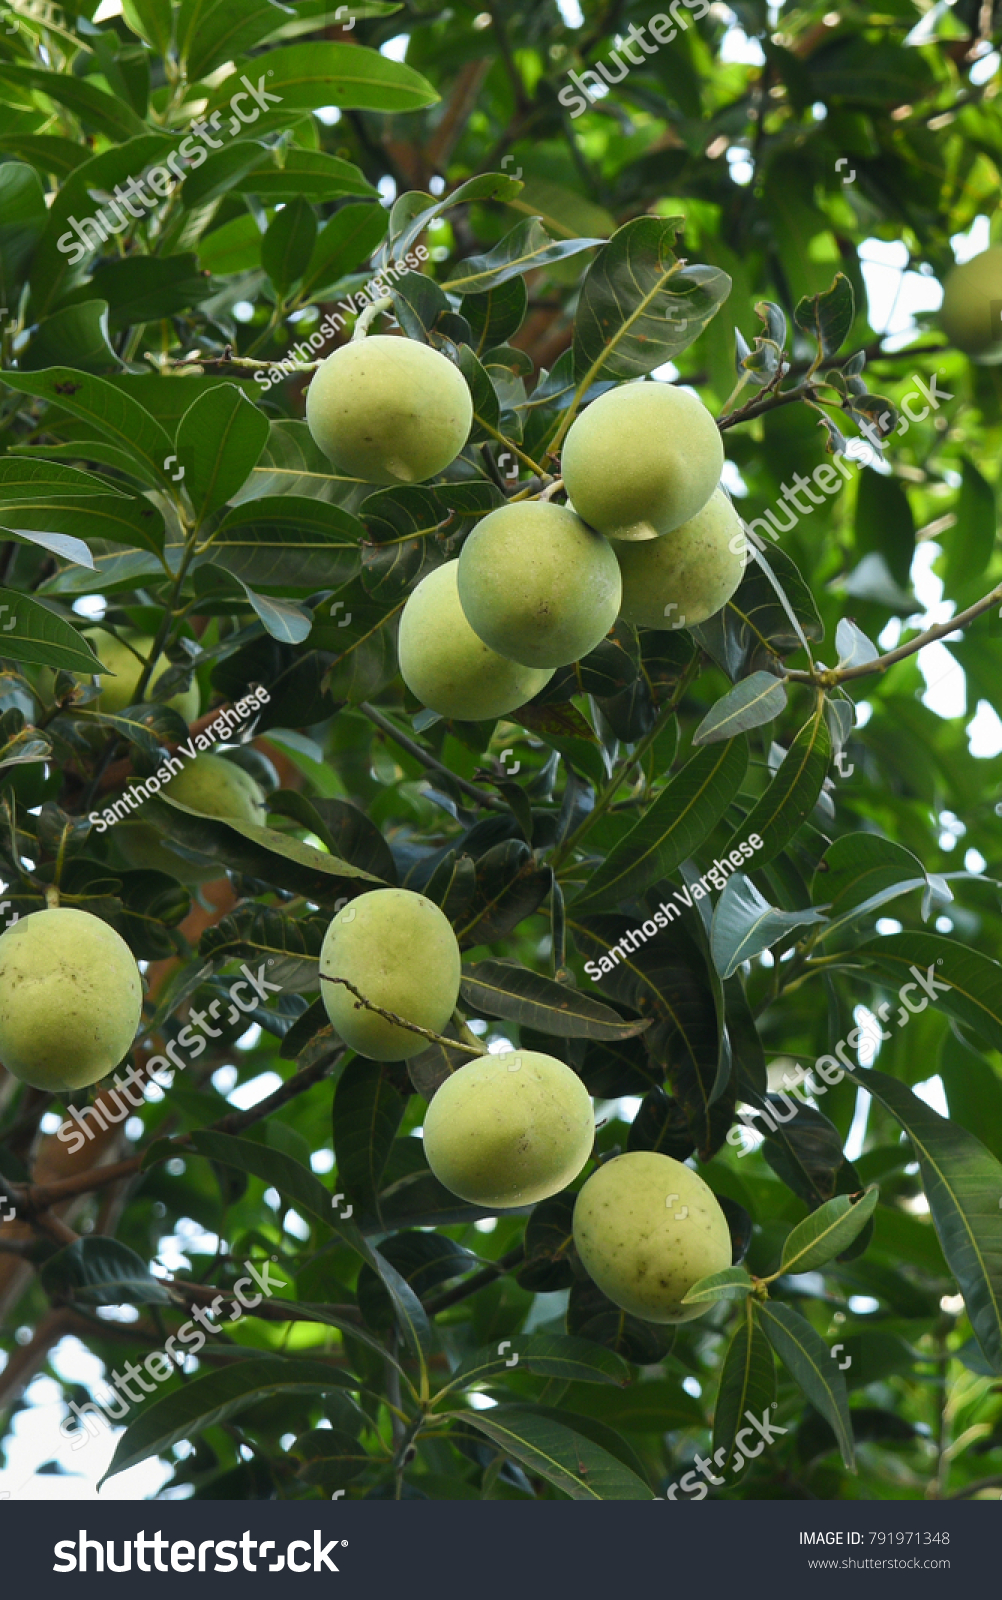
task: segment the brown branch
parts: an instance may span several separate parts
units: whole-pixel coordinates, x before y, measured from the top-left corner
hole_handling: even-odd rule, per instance
[[[992,592],[958,615],[919,634],[906,643],[870,662],[850,667],[812,672],[793,670],[784,672],[783,676],[790,681],[809,683],[824,688],[833,688],[843,683],[885,671],[898,662],[953,633],[964,628],[994,606],[1002,604],[1002,584],[999,584]]]
[[[357,708],[377,727],[428,770],[446,777],[454,784],[485,808],[497,810],[506,810],[504,803],[492,795],[487,794],[468,781],[457,775],[414,741],[398,730],[390,720],[368,703],[362,702]]]
[[[457,1040],[451,1040],[379,1006],[370,1001],[347,979],[320,973],[320,980],[344,987],[356,998],[356,1010],[360,1006],[379,1015],[394,1025],[415,1033],[448,1050],[457,1050],[477,1058],[490,1053],[480,1046],[475,1048]]]
[[[37,1218],[40,1224],[43,1214],[52,1206],[72,1197],[97,1190],[141,1173],[143,1160],[141,1155],[111,1165],[83,1172],[78,1175],[44,1185],[10,1186],[8,1191],[22,1221]],[[204,1131],[234,1134],[267,1117],[326,1077],[333,1063],[345,1048],[338,1042],[331,1052],[290,1078],[270,1095],[248,1110],[229,1113]],[[166,1161],[190,1143],[191,1135],[186,1133],[178,1136],[158,1160]]]

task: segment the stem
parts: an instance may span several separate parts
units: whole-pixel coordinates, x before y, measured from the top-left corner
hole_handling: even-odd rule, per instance
[[[394,303],[391,297],[385,297],[375,301],[364,309],[358,318],[352,336],[352,342],[357,342],[367,337],[369,328],[376,319],[385,312],[392,311]]]
[[[552,483],[554,475],[548,472],[533,459],[524,452],[511,440],[495,429],[478,414],[476,420],[482,428],[501,444],[547,484]]]
[[[447,777],[466,794],[488,809],[506,810],[504,803],[496,797],[478,789],[475,785],[453,773],[443,764],[395,727],[392,722],[368,703],[361,703],[358,708],[363,714],[404,750],[428,770]]]
[[[788,681],[810,683],[825,688],[832,688],[846,682],[886,671],[894,664],[920,651],[928,645],[966,627],[995,605],[1002,603],[1002,582],[993,591],[961,613],[946,622],[933,626],[906,643],[870,662],[855,666],[815,672],[792,670],[783,674]]]
[[[453,1289],[425,1302],[425,1312],[431,1319],[440,1312],[462,1301],[521,1264],[524,1257],[524,1245],[519,1245],[496,1261],[487,1265],[479,1272],[462,1284]]]
[[[369,1001],[349,980],[320,973],[320,980],[345,987],[357,1000],[356,1010],[360,1006],[377,1014],[395,1025],[417,1034],[446,1049],[459,1050],[469,1055],[479,1057],[489,1053],[486,1049],[478,1044],[475,1048],[460,1041],[451,1040],[408,1020]]]
[[[805,399],[815,398],[815,386],[812,382],[806,381],[793,389],[752,399],[738,410],[728,415],[721,416],[717,420],[718,430],[723,431],[735,425],[784,406]]]

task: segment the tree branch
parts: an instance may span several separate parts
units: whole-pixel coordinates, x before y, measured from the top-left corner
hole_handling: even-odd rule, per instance
[[[999,584],[992,592],[952,619],[929,628],[906,643],[870,662],[855,666],[812,672],[796,670],[785,671],[783,675],[786,680],[813,684],[823,688],[834,688],[843,683],[886,671],[893,665],[951,634],[963,629],[994,606],[1002,604],[1002,584]]]
[[[478,788],[473,784],[457,775],[414,741],[398,730],[390,720],[368,703],[363,702],[356,708],[398,745],[428,770],[446,777],[454,784],[485,808],[496,810],[507,810],[504,802]]]
[[[457,1050],[478,1058],[490,1053],[481,1045],[475,1048],[460,1041],[448,1039],[424,1027],[410,1021],[369,1001],[351,982],[344,978],[331,976],[321,973],[320,980],[344,987],[355,997],[357,1002],[356,1009],[362,1007],[377,1014],[397,1026],[419,1035],[449,1050]]]

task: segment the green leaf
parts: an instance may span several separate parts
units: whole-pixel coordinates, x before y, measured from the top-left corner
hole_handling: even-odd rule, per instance
[[[317,235],[317,221],[314,209],[304,198],[296,198],[276,214],[261,243],[261,262],[279,293],[283,295],[303,277],[315,246]]]
[[[755,834],[763,840],[763,847],[755,852],[755,868],[763,867],[787,846],[813,811],[821,793],[831,758],[831,735],[819,705],[818,713],[798,731],[772,781],[728,842],[724,855]]]
[[[730,978],[741,964],[780,941],[787,941],[793,929],[826,921],[824,914],[811,908],[800,911],[784,911],[770,905],[748,877],[739,873],[728,879],[714,910],[710,936],[713,959],[722,979]]]
[[[46,1260],[39,1273],[42,1286],[51,1298],[89,1306],[168,1304],[171,1298],[163,1281],[154,1277],[141,1257],[118,1240],[102,1235],[77,1239]]]
[[[610,1008],[586,995],[513,962],[498,960],[485,960],[462,971],[461,993],[465,1001],[478,1012],[516,1022],[556,1037],[614,1040],[629,1038],[642,1032],[649,1024],[642,1021],[624,1021]]]
[[[188,310],[209,294],[209,285],[193,252],[169,257],[138,256],[102,264],[95,269],[87,285],[73,294],[72,300],[85,297],[101,297],[110,303],[110,328],[117,333],[130,326],[176,315]],[[68,360],[68,352],[63,352],[62,364],[79,364]]]
[[[171,490],[174,486],[164,464],[174,451],[170,437],[158,421],[133,398],[104,378],[57,365],[40,373],[4,372],[4,383],[18,391],[44,399],[95,427],[130,457],[137,459],[156,482]]]
[[[996,1050],[1002,1049],[1002,969],[998,963],[951,938],[935,934],[909,931],[881,937],[876,943],[859,947],[853,954],[898,982],[915,977],[910,968],[917,966],[929,983],[948,987],[937,989],[932,1004],[974,1031]],[[925,993],[926,999],[917,1009],[924,1009],[929,1000],[928,992],[912,981],[908,987],[913,997]],[[900,1024],[907,1014],[902,1008],[898,1018]]]
[[[267,69],[262,73],[263,60],[257,58],[238,62],[234,74],[220,82],[210,99],[209,110],[227,105],[232,95],[242,89],[241,74],[245,75],[266,94],[280,97],[283,113],[332,105],[382,112],[405,113],[435,104],[440,95],[420,73],[375,51],[358,45],[321,41],[270,50]]]
[[[88,130],[103,134],[116,143],[143,135],[147,131],[144,123],[122,100],[74,74],[23,66],[0,61],[0,83],[6,83],[15,90],[39,92],[74,113]]]
[[[286,154],[282,165],[259,165],[233,185],[234,192],[256,194],[264,202],[286,201],[301,197],[317,202],[323,202],[344,196],[375,196],[378,192],[355,164],[320,151],[303,150],[293,147]]]
[[[56,670],[76,671],[87,675],[106,670],[84,637],[69,623],[48,606],[20,592],[0,588],[1,614],[12,619],[14,625],[4,622],[2,636],[5,653],[16,660],[48,666]]]
[[[476,200],[496,200],[502,203],[511,199],[523,188],[518,181],[502,173],[486,173],[467,180],[437,202],[431,195],[413,191],[400,196],[391,209],[388,234],[380,258],[380,265],[384,266],[407,255],[432,223],[449,208]]]
[[[489,1377],[515,1369],[541,1376],[606,1385],[626,1385],[630,1378],[630,1368],[620,1355],[588,1340],[566,1335],[539,1333],[527,1337],[521,1336],[507,1342],[506,1349],[499,1351],[496,1345],[467,1356],[439,1394],[471,1387]]]
[[[358,1388],[358,1382],[328,1363],[304,1358],[291,1359],[270,1356],[238,1360],[225,1368],[196,1376],[179,1389],[144,1402],[118,1441],[115,1454],[101,1482],[151,1457],[168,1454],[173,1444],[184,1438],[200,1437],[205,1431],[228,1421],[253,1406],[273,1397],[324,1394],[336,1390]]]
[[[592,262],[582,284],[575,321],[573,362],[575,377],[585,386],[601,374],[604,379],[629,380],[646,374],[676,357],[695,341],[729,294],[732,280],[716,267],[681,265],[673,251],[680,218],[637,217],[620,228]]]
[[[834,1431],[843,1462],[850,1471],[856,1471],[852,1426],[844,1375],[833,1360],[828,1346],[803,1315],[786,1304],[771,1300],[758,1304],[757,1312],[766,1336],[779,1358],[811,1403],[826,1419]]]
[[[738,591],[715,616],[689,630],[700,647],[706,650],[735,683],[754,670],[774,666],[775,657],[788,655],[803,647],[804,638],[816,641],[824,637],[824,627],[810,588],[792,559],[778,548],[770,549],[768,561],[753,547],[754,561],[750,561]]]
[[[36,499],[45,500],[52,496],[108,495],[113,491],[113,485],[98,476],[74,467],[43,460],[4,455],[0,459],[0,506],[8,503],[20,505]]]
[[[488,1411],[472,1411],[463,1418],[468,1424],[484,1434],[509,1455],[565,1492],[572,1500],[649,1500],[654,1498],[646,1483],[617,1458],[567,1425],[535,1411],[515,1406],[499,1406]]]
[[[780,1270],[784,1274],[814,1271],[843,1253],[861,1232],[872,1215],[879,1199],[879,1188],[872,1185],[858,1201],[847,1195],[837,1195],[813,1212],[791,1231],[784,1242]]]
[[[232,0],[181,0],[176,23],[176,47],[188,80],[195,82],[261,42],[281,26],[282,13],[266,0],[241,0],[235,5]]]
[[[246,500],[227,513],[207,542],[213,558],[233,575],[259,587],[338,588],[357,575],[360,565],[360,544],[366,535],[362,522],[337,506],[315,498],[289,493]]]
[[[700,749],[670,781],[642,818],[611,852],[575,901],[575,910],[604,898],[608,902],[625,900],[660,879],[671,875],[678,865],[692,855],[722,817],[744,777],[748,759],[748,747],[744,735],[721,744]]]
[[[365,1239],[356,1225],[333,1210],[332,1196],[309,1170],[284,1153],[253,1142],[228,1135],[203,1131],[192,1134],[192,1143],[199,1154],[246,1172],[274,1187],[292,1203],[299,1214],[331,1230],[378,1273],[392,1301],[405,1338],[416,1356],[421,1360],[430,1336],[427,1319],[419,1300],[400,1275]]]
[[[266,146],[251,139],[242,139],[212,152],[198,169],[189,173],[181,186],[180,195],[182,205],[190,211],[209,204],[225,195],[250,174],[270,161],[272,155]]]
[[[304,302],[316,297],[318,291],[334,284],[369,258],[385,235],[388,224],[388,213],[378,204],[349,204],[338,209],[319,230],[298,294]]]
[[[770,1344],[757,1318],[757,1305],[750,1298],[745,1301],[741,1317],[727,1350],[721,1371],[713,1424],[713,1452],[716,1465],[721,1468],[727,1464],[736,1449],[736,1435],[747,1423],[747,1412],[759,1417],[770,1408],[776,1393],[775,1361]]]
[[[349,1200],[363,1216],[381,1221],[378,1198],[381,1181],[391,1147],[399,1129],[406,1103],[394,1086],[388,1073],[380,1064],[357,1056],[344,1068],[335,1090],[333,1119],[334,1147],[339,1185],[343,1186]]]
[[[832,357],[841,347],[850,332],[855,316],[855,299],[851,283],[843,273],[837,273],[830,289],[823,293],[801,299],[796,308],[794,315],[797,326],[817,340],[822,357]]]
[[[868,915],[886,903],[915,889],[926,887],[928,880],[924,867],[917,857],[903,846],[878,834],[853,832],[835,841],[827,852],[814,879],[814,899],[831,903],[830,922],[821,937],[826,938]]]
[[[20,371],[39,371],[50,367],[61,359],[70,361],[77,370],[101,373],[120,370],[120,361],[110,342],[109,333],[109,305],[105,299],[93,299],[68,306],[43,319],[33,333],[30,344],[19,359]]]
[[[445,291],[464,295],[479,294],[494,290],[512,278],[603,244],[602,238],[578,238],[553,241],[543,227],[539,218],[533,217],[522,222],[500,240],[488,254],[468,258],[442,286]]]
[[[78,541],[111,541],[159,555],[163,552],[165,532],[163,515],[151,501],[140,497],[132,499],[120,494],[90,495],[85,498],[43,500],[39,497],[26,504],[5,504],[0,486],[0,521],[15,523],[19,533],[36,542],[43,542],[46,534]]]
[[[992,1372],[1002,1372],[1002,1228],[999,1221],[1002,1190],[1002,1165],[972,1133],[936,1113],[901,1082],[873,1069],[857,1069],[846,1074],[858,1087],[864,1088],[896,1118],[910,1139],[919,1165],[933,1220],[946,1260],[964,1297],[972,1327]]]
[[[320,901],[329,902],[340,892],[358,889],[360,884],[382,887],[382,880],[285,833],[254,824],[206,816],[161,794],[147,802],[151,819],[156,821],[163,831],[183,845],[250,876]]]
[[[693,734],[693,744],[697,746],[732,738],[739,734],[773,721],[786,708],[787,692],[785,683],[770,672],[762,670],[754,673],[740,682],[711,708]]]
[[[269,435],[269,420],[235,385],[225,384],[209,391],[196,400],[185,413],[178,428],[176,446],[177,458],[185,472],[184,484],[199,522],[226,503],[242,487],[263,451]]]
[[[946,570],[944,576],[945,593],[951,596],[970,585],[984,573],[992,556],[996,540],[997,516],[994,489],[967,455],[961,457],[962,477],[956,512],[956,523],[948,536]]]
[[[0,166],[0,295],[8,310],[16,305],[18,291],[35,248],[44,230],[48,216],[42,184],[31,166],[17,161],[4,161]]]
[[[724,1299],[743,1300],[752,1290],[752,1280],[746,1268],[739,1264],[703,1278],[694,1283],[682,1299],[684,1304],[711,1303]]]

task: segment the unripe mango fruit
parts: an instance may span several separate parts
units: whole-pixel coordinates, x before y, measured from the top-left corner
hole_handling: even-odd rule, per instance
[[[171,799],[195,811],[218,818],[236,820],[265,826],[267,821],[267,801],[263,790],[252,776],[234,763],[217,754],[203,753],[185,765],[160,791]]]
[[[135,957],[121,936],[101,918],[75,908],[56,908],[24,916],[0,936],[0,1061],[16,1079],[54,1094],[90,1086],[120,1065],[133,1043],[141,1017],[142,981]]]
[[[656,1152],[635,1151],[620,1155],[604,1163],[585,1183],[576,1200],[572,1224],[575,1247],[586,1272],[606,1296],[629,1313],[653,1323],[679,1323],[701,1316],[709,1304],[684,1306],[681,1299],[698,1280],[731,1266],[733,1253],[727,1221],[711,1189],[689,1166]]]
[[[718,488],[701,512],[672,532],[652,540],[633,542],[617,541],[614,547],[623,578],[622,620],[638,625],[663,630],[684,626],[695,626],[720,610],[741,584],[745,565],[744,549],[745,539],[740,518],[724,491]],[[738,553],[730,547],[733,540]]]
[[[401,617],[398,642],[400,671],[409,689],[425,706],[444,717],[470,721],[492,720],[503,716],[532,699],[553,677],[552,669],[533,669],[507,659],[483,643],[470,626],[460,603],[457,584],[458,559],[428,572],[408,598]]]
[[[527,502],[500,507],[479,522],[467,539],[460,556],[457,578],[460,603],[473,632],[494,651],[526,666],[551,669],[575,663],[598,645],[615,623],[621,599],[621,577],[610,543],[569,510],[544,502]]]
[[[474,416],[470,391],[459,369],[443,355],[415,339],[392,336],[374,336],[352,342],[332,352],[314,375],[307,394],[306,420],[316,444],[340,471],[372,483],[388,485],[424,482],[442,472],[461,452],[469,436]]]
[[[333,919],[327,931],[320,954],[320,974],[349,980],[365,999],[406,1020],[440,1035],[454,1012],[459,996],[461,956],[451,924],[437,905],[424,896],[398,887],[370,891],[356,898]],[[321,994],[331,1023],[346,1046],[374,1060],[404,1060],[428,1048],[428,1040],[359,1005],[357,998],[345,986],[321,981]]]
[[[719,431],[709,411],[697,397],[682,388],[658,381],[631,382],[605,393],[587,407],[572,424],[562,450],[561,469],[567,493],[582,519],[612,540],[643,540],[668,533],[693,517],[706,504],[719,481],[725,459]]]
[[[939,321],[951,344],[987,366],[1002,361],[1002,246],[994,246],[952,269],[946,278]]]
[[[431,1100],[424,1122],[423,1138],[426,1157],[433,1173],[446,1188],[467,1201],[493,1210],[532,1205],[564,1189],[578,1175],[591,1154],[594,1141],[594,1115],[589,1094],[581,1080],[566,1064],[547,1054],[521,1049],[474,1059],[448,1077]]]
[[[110,669],[109,674],[99,674],[100,695],[95,708],[113,715],[135,703],[135,693],[144,668],[133,649],[147,659],[154,642],[152,637],[128,632],[121,641],[108,633],[96,629],[86,631],[85,635],[104,665]],[[200,706],[200,691],[194,677],[188,689],[172,697],[166,703],[180,714],[188,725],[198,718]],[[172,666],[166,656],[160,655],[148,680],[145,698],[149,700],[150,690],[160,676]]]

